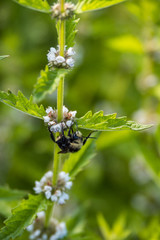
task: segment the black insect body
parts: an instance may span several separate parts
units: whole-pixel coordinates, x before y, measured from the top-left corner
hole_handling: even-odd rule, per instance
[[[59,153],[74,153],[79,151],[86,142],[92,133],[90,133],[87,137],[83,137],[81,132],[79,131],[74,132],[73,129],[69,129],[68,134],[69,135],[65,136],[63,128],[62,129],[62,133],[55,141],[55,137],[49,127],[48,129],[50,133],[51,139],[58,145],[61,150]],[[72,134],[71,132],[72,130]]]

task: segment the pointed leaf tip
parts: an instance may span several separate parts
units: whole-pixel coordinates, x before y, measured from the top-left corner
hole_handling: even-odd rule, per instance
[[[46,114],[44,107],[41,105],[40,107],[31,100],[33,100],[32,95],[29,100],[24,96],[22,92],[18,91],[17,97],[15,94],[13,94],[9,89],[8,92],[0,91],[0,101],[6,104],[11,107],[16,109],[27,114],[37,118],[43,119],[43,115],[44,117]]]
[[[92,113],[93,112],[89,111],[82,117],[76,120],[78,127],[78,128],[90,130],[95,131],[108,131],[127,130],[131,130],[138,131],[147,129],[153,126],[151,124],[147,125],[139,124],[133,121],[127,121],[127,118],[125,117],[120,117],[116,118],[116,114],[115,113],[107,115],[104,115],[102,110],[92,115]]]
[[[121,3],[125,1],[128,1],[126,0],[97,0],[99,1],[95,0],[79,0],[79,1],[76,8],[77,9],[76,12],[78,13],[82,13],[88,11],[93,11],[98,10],[103,8],[107,8],[117,4]]]

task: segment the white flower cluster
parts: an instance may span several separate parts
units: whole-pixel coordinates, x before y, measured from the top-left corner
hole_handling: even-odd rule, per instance
[[[52,7],[52,17],[55,18],[62,19],[66,19],[72,17],[74,14],[75,9],[76,9],[74,4],[70,2],[66,2],[64,6],[64,10],[62,14],[61,9],[61,7],[59,3],[55,3]]]
[[[68,69],[69,68],[74,67],[74,62],[75,62],[73,58],[73,57],[75,54],[75,52],[73,48],[71,47],[68,49],[65,48],[68,46],[65,46],[64,57],[62,56],[60,56],[60,52],[59,45],[57,51],[55,48],[51,47],[47,55],[47,58],[49,63],[49,67],[64,68]]]
[[[35,187],[33,188],[36,194],[44,193],[46,198],[51,200],[52,202],[56,202],[59,204],[65,204],[66,200],[70,199],[69,198],[69,196],[65,191],[71,188],[72,186],[72,181],[70,181],[70,178],[68,173],[62,172],[59,173],[58,178],[57,185],[55,186],[52,185],[52,181],[53,173],[52,171],[49,171],[42,177],[40,181],[36,181],[35,183]]]
[[[56,240],[64,238],[67,234],[66,224],[63,222],[59,223],[57,220],[52,218],[50,221],[48,228],[46,229],[44,225],[45,225],[45,213],[43,212],[41,212],[37,214],[37,217],[35,221],[32,221],[34,222],[25,229],[29,232],[30,232],[29,240]]]
[[[50,128],[51,131],[56,133],[57,132],[62,132],[62,126],[63,128],[63,129],[70,128],[74,123],[74,121],[77,111],[69,111],[64,105],[63,108],[63,121],[61,123],[57,123],[57,110],[53,110],[53,108],[52,107],[48,107],[46,110],[47,116],[42,117],[44,118],[44,122],[49,124],[47,125],[51,127]]]

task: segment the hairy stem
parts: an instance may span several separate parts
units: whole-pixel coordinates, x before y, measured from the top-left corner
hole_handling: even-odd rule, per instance
[[[62,77],[59,84],[57,91],[57,106],[58,114],[57,118],[58,122],[61,122],[63,118],[63,110],[64,92],[64,77]],[[55,186],[56,185],[59,171],[59,167],[61,159],[61,155],[57,154],[60,150],[57,144],[54,144],[54,153],[53,172],[53,186]],[[60,51],[60,56],[63,56],[64,58],[65,39],[65,20],[59,20],[59,31],[58,35]],[[47,227],[49,223],[51,217],[53,213],[54,208],[54,204],[50,205],[49,205],[47,210],[46,213],[46,217],[45,226]],[[60,0],[61,8],[61,12],[64,12],[64,8],[65,0]],[[57,139],[58,135],[58,133],[55,134],[55,139]]]
[[[62,77],[59,84],[57,91],[57,102],[58,118],[58,122],[61,122],[63,118],[63,110],[64,92],[64,77]],[[65,20],[59,20],[59,31],[58,35],[59,39],[60,55],[64,57],[65,39]],[[55,185],[57,181],[58,171],[59,171],[60,157],[62,155],[58,155],[59,149],[57,145],[55,143],[54,152],[54,160],[53,173],[54,171],[53,178],[53,185]],[[65,0],[60,0],[61,8],[61,12],[65,11],[64,10],[64,8]],[[55,137],[57,138],[57,133]]]
[[[50,219],[52,216],[53,211],[54,203],[53,204],[48,206],[46,213],[45,226],[46,227],[48,227]]]

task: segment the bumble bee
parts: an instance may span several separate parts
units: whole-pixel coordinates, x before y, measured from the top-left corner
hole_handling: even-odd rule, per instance
[[[56,140],[52,132],[49,127],[48,129],[50,133],[51,139],[58,145],[61,150],[61,151],[57,153],[74,153],[79,151],[89,138],[92,138],[89,136],[93,133],[91,132],[87,137],[83,137],[81,132],[77,130],[77,131],[74,132],[72,128],[69,129],[68,134],[69,135],[65,136],[64,131],[62,126],[62,132],[60,136],[59,136]]]

